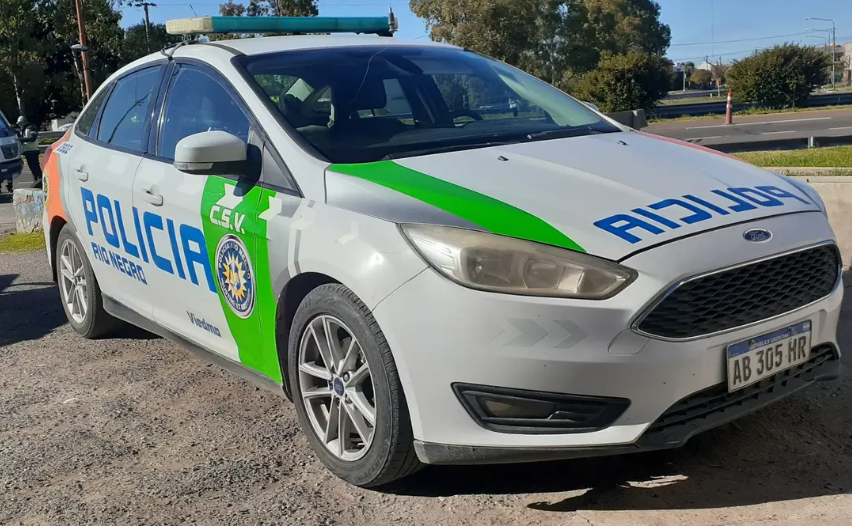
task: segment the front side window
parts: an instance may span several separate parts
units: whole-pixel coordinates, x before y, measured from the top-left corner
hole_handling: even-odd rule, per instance
[[[88,136],[94,124],[96,118],[109,90],[110,89],[103,89],[86,107],[81,116],[77,119],[76,128],[76,132],[84,136]]]
[[[137,152],[144,152],[146,141],[146,124],[148,117],[151,100],[155,95],[155,89],[160,77],[160,67],[153,67],[136,72],[118,80],[107,102],[102,115],[97,137],[98,141],[124,148]]]
[[[333,162],[366,162],[435,152],[620,131],[581,103],[533,77],[509,66],[460,49],[429,47],[408,47],[353,46],[284,52],[243,59],[245,68],[283,117],[299,134]]]
[[[217,79],[200,69],[190,66],[182,66],[175,70],[163,115],[157,151],[159,156],[168,159],[173,159],[177,143],[187,136],[207,131],[219,130],[232,134],[248,143],[250,128],[250,121],[236,101]]]

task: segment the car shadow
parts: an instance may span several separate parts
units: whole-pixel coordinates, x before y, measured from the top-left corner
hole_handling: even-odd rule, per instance
[[[23,341],[39,339],[68,322],[62,305],[57,284],[49,281],[43,282],[21,281],[18,274],[0,274],[0,348]],[[160,337],[136,327],[124,326],[110,338],[127,339],[154,339]]]
[[[732,423],[696,436],[683,447],[675,450],[543,463],[488,466],[429,467],[388,492],[407,495],[441,497],[472,494],[530,494],[535,500],[527,504],[528,508],[551,512],[569,512],[581,510],[649,510],[717,508],[752,505],[852,492],[852,425],[846,409],[852,402],[852,381],[848,372],[852,366],[852,352],[842,357],[843,371],[839,380],[818,383],[777,404]],[[852,343],[852,271],[844,275],[846,291],[838,336],[842,350]]]

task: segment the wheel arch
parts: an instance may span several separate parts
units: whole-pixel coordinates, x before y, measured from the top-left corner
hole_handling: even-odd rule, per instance
[[[56,215],[51,221],[49,227],[48,240],[49,238],[51,276],[54,282],[57,282],[57,267],[56,263],[57,259],[57,247],[59,234],[67,223],[65,219]]]
[[[282,384],[284,392],[289,400],[293,400],[291,387],[289,381],[287,353],[291,326],[297,310],[304,298],[313,290],[322,285],[341,283],[340,281],[328,275],[317,272],[306,272],[297,275],[288,281],[278,295],[278,302],[276,312],[276,339],[277,353],[282,376]]]

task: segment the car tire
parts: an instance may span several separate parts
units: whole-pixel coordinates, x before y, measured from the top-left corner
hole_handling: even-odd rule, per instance
[[[74,330],[85,338],[94,339],[107,335],[119,326],[120,322],[105,311],[103,305],[103,296],[87,255],[78,239],[75,231],[71,225],[65,225],[59,234],[56,247],[56,274],[60,297],[67,319]]]
[[[421,466],[415,452],[408,408],[391,350],[372,313],[352,291],[340,284],[327,284],[316,288],[305,297],[295,314],[288,343],[288,375],[299,420],[312,448],[323,464],[338,477],[357,486],[374,487],[387,484],[416,472]],[[318,343],[324,339],[322,333],[332,334],[337,351],[331,368],[327,367]],[[370,435],[367,415],[372,407],[374,423]],[[330,418],[336,400],[337,415],[344,415],[343,420]],[[362,379],[365,365],[369,374],[369,382]],[[337,432],[330,426],[327,422],[337,422]],[[360,410],[367,403],[367,411]]]

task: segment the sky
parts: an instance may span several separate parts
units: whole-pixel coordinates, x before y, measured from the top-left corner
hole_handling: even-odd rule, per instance
[[[835,19],[838,44],[852,41],[852,11],[848,0],[657,0],[661,7],[661,20],[672,28],[672,44],[666,56],[676,62],[701,62],[705,56],[713,56],[712,63],[721,60],[727,63],[747,55],[758,49],[786,42],[794,42],[811,45],[824,45],[829,33],[820,31],[808,33],[808,29],[831,29],[831,22],[805,21],[806,16]],[[424,21],[411,13],[407,0],[318,0],[319,11],[321,16],[382,16],[392,6],[400,24],[400,30],[397,36],[403,38],[428,38]],[[158,6],[149,8],[151,22],[162,23],[169,19],[218,14],[219,1],[214,0],[153,0]],[[141,8],[124,7],[122,25],[126,27],[141,22],[144,16]]]

